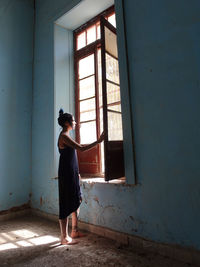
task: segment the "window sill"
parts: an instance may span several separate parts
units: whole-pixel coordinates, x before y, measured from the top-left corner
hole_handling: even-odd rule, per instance
[[[125,177],[123,177],[121,178],[108,181],[105,181],[105,179],[101,177],[89,178],[85,177],[87,178],[83,177],[85,178],[81,178],[81,182],[84,183],[92,184],[96,183],[109,184],[126,184],[126,180]]]
[[[101,177],[81,177],[81,184],[105,184],[120,185],[130,187],[135,187],[141,185],[140,183],[134,184],[130,184],[126,183],[126,181],[125,177],[123,177],[121,178],[108,181],[105,181],[105,179]],[[58,177],[53,177],[55,178],[50,178],[53,180],[58,180]]]

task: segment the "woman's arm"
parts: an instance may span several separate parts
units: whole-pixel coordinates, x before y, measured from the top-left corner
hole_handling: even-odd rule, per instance
[[[90,149],[95,146],[99,143],[103,141],[104,139],[104,133],[102,133],[99,139],[96,141],[90,144],[86,145],[82,145],[78,143],[69,136],[67,135],[62,134],[60,137],[62,138],[63,144],[74,148],[81,151],[85,151]]]

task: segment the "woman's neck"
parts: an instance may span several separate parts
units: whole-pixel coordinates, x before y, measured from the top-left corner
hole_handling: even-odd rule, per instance
[[[63,127],[62,133],[63,132],[69,134],[69,130],[70,131],[68,127]]]

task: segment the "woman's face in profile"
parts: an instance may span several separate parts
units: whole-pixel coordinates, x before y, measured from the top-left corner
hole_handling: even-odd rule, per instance
[[[76,125],[76,122],[73,116],[72,121],[72,129],[75,129]]]
[[[76,123],[75,119],[74,118],[73,116],[72,119],[71,123],[70,124],[67,120],[64,125],[65,125],[65,128],[66,126],[68,130],[72,130],[75,129]]]

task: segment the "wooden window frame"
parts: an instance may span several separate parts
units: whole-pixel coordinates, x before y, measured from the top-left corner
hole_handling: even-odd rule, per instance
[[[74,31],[74,50],[77,51],[77,45],[76,40],[75,40],[77,36],[87,29],[94,25],[95,24],[99,22],[100,24],[100,17],[102,16],[106,18],[108,18],[108,17],[113,15],[115,12],[115,10],[114,5],[110,7],[93,18],[82,25],[76,29]]]
[[[96,113],[96,118],[97,124],[96,122],[97,128],[96,130],[97,134],[97,139],[100,135],[100,120],[98,111],[99,107],[99,98],[98,77],[98,71],[97,52],[99,47],[100,49],[101,45],[101,39],[97,39],[97,40],[87,45],[87,32],[86,30],[98,23],[100,24],[101,15],[107,18],[111,16],[116,13],[115,12],[114,5],[113,5],[90,20],[75,30],[73,35],[74,41],[74,62],[75,84],[75,109],[77,125],[76,130],[76,139],[79,143],[80,141],[80,133],[79,129],[80,125],[80,118],[79,97],[79,92],[78,65],[78,61],[81,59],[94,53],[95,61],[94,71],[95,81],[95,91]],[[78,34],[79,36],[82,32],[86,31],[86,46],[83,47],[78,50],[77,49],[77,40]],[[97,33],[96,31],[96,35],[97,37]]]
[[[101,55],[102,59],[101,58],[102,66],[102,81],[103,103],[104,108],[103,111],[104,129],[106,134],[104,142],[105,160],[105,180],[108,181],[114,179],[118,179],[125,176],[124,160],[123,151],[123,140],[119,140],[113,141],[108,140],[108,116],[109,108],[110,104],[107,103],[107,82],[111,82],[117,85],[117,87],[121,85],[116,83],[108,80],[106,76],[106,54],[109,54],[105,46],[106,45],[105,38],[105,27],[109,29],[111,31],[116,35],[116,28],[112,25],[103,17],[101,17],[101,33],[102,47],[101,45],[102,53]],[[117,60],[119,59],[115,57],[116,56],[110,54],[111,57],[116,59]],[[115,111],[111,110],[112,113],[115,113]],[[122,114],[122,112],[118,113]],[[121,100],[120,103],[121,105]]]
[[[77,123],[76,132],[76,139],[80,144],[80,123],[84,122],[80,122],[79,87],[79,82],[80,80],[78,76],[79,71],[78,67],[79,67],[78,61],[90,55],[94,54],[94,73],[90,76],[94,75],[95,79],[95,94],[94,99],[95,97],[96,111],[96,118],[92,121],[96,121],[96,137],[99,138],[100,136],[100,125],[99,102],[98,73],[98,60],[97,56],[99,47],[101,50],[101,55],[102,69],[106,67],[103,66],[104,62],[102,54],[105,54],[105,47],[103,47],[104,40],[102,43],[103,38],[101,26],[100,29],[100,34],[101,38],[97,40],[97,25],[101,23],[103,16],[104,20],[104,25],[107,24],[105,19],[107,19],[115,13],[114,5],[95,17],[74,31],[74,61],[75,83],[75,97],[76,119]],[[96,41],[95,41],[87,45],[87,30],[95,25],[96,27]],[[85,30],[85,46],[77,50],[77,44],[78,36],[84,32]],[[110,25],[108,26],[112,28],[112,31],[116,33],[116,29],[114,26]],[[106,100],[104,99],[105,95],[102,95],[103,99],[102,105],[105,105]],[[98,151],[100,160],[101,162],[100,147]],[[107,77],[102,77],[102,87],[104,82],[103,79]],[[107,136],[108,129],[104,128]],[[118,103],[118,102],[108,105],[110,106]],[[111,112],[121,113],[122,112],[114,111]],[[106,147],[104,143],[104,152]],[[105,112],[103,108],[103,114]],[[105,162],[105,168],[106,166],[106,160]],[[104,115],[104,121],[105,119],[105,114]],[[105,179],[107,180],[106,177],[105,175]],[[105,138],[108,139],[108,137]],[[105,174],[106,175],[107,170]]]

